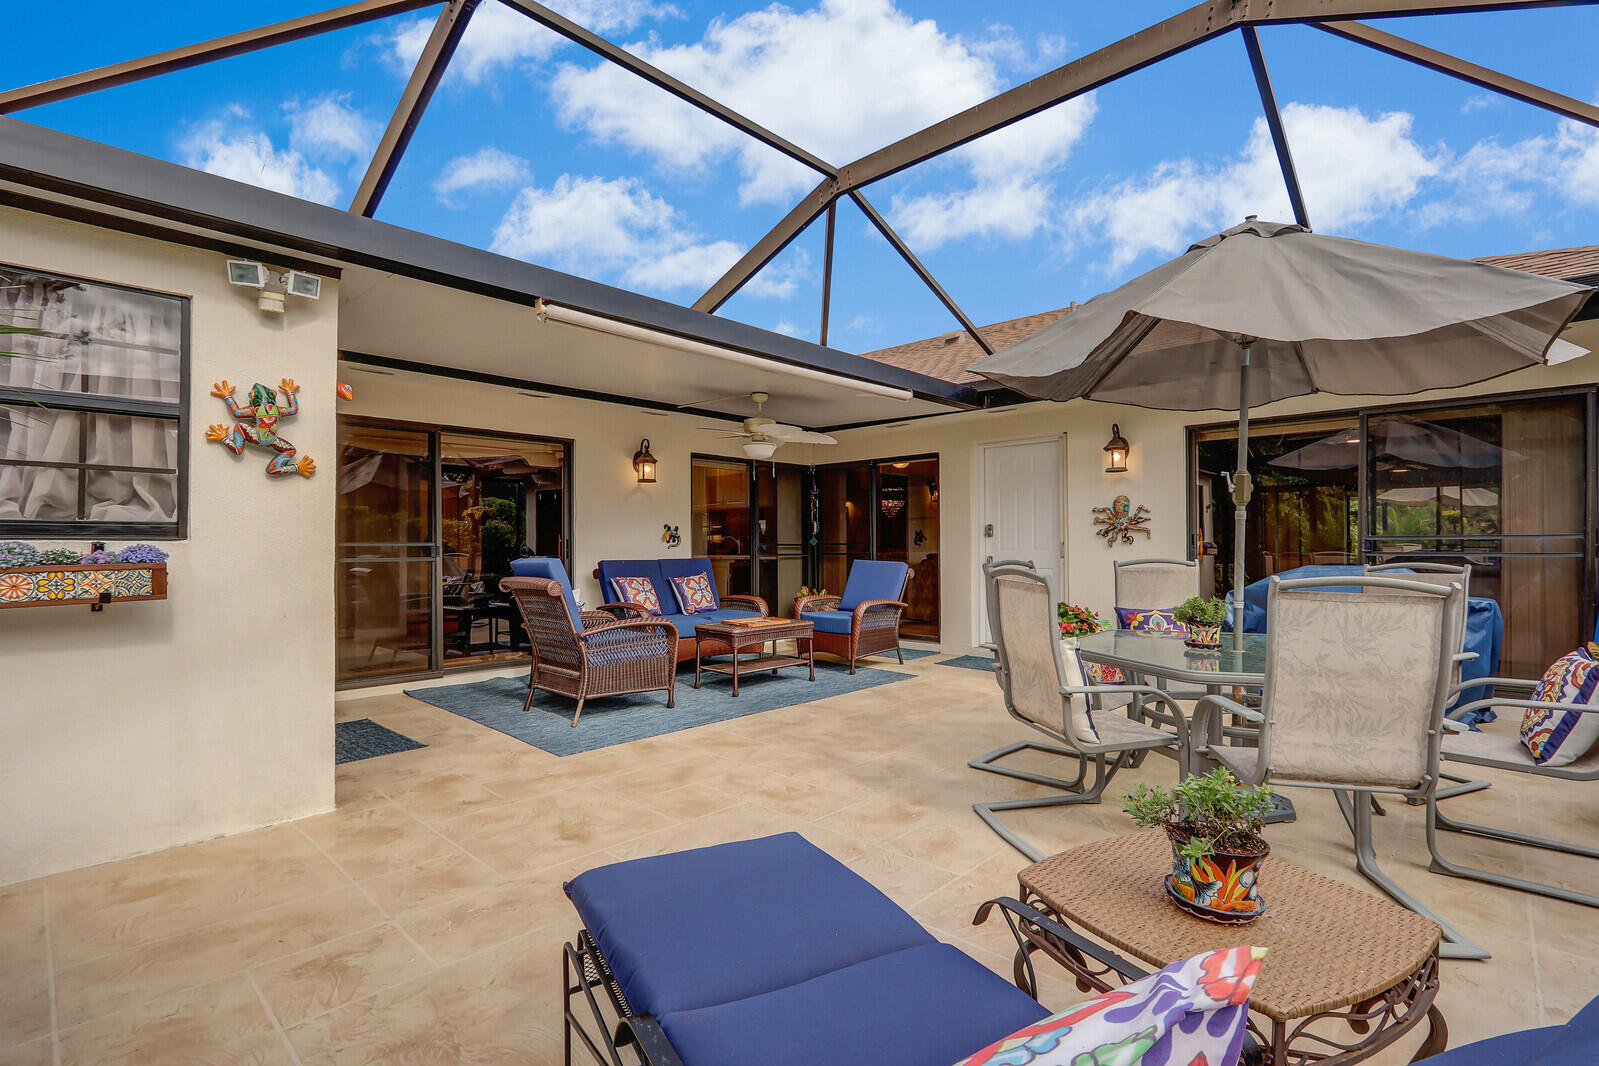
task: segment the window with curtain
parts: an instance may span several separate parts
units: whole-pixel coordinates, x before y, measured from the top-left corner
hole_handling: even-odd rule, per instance
[[[0,412],[0,536],[179,538],[183,516],[183,435],[188,303],[185,299],[0,265]]]

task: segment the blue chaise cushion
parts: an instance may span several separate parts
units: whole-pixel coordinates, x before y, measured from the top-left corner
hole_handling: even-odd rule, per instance
[[[715,602],[712,610],[721,609],[720,594],[710,560],[706,558],[690,558],[686,559],[660,559],[660,570],[668,589],[669,601],[663,601],[663,610],[667,613],[677,613],[680,600],[676,594],[676,590],[670,587],[674,578],[689,577],[698,574],[704,574],[707,578]],[[665,605],[669,602],[674,606],[668,609]],[[695,616],[699,617],[705,613],[701,612]]]
[[[511,560],[511,571],[514,576],[543,578],[559,582],[563,586],[565,600],[575,629],[581,631],[585,628],[570,578],[561,560],[547,557],[528,557]]]
[[[835,610],[831,611],[810,611],[802,612],[802,619],[812,622],[816,632],[821,633],[848,635],[851,631],[853,622],[853,615],[852,611]]]
[[[904,590],[909,567],[905,562],[880,560],[856,560],[852,564],[839,605],[839,611],[850,612],[861,603],[868,600],[899,600]]]
[[[1599,997],[1595,997],[1565,1025],[1545,1027],[1510,1033],[1457,1047],[1425,1061],[1430,1066],[1564,1066],[1587,1061],[1592,1049],[1599,1046]]]
[[[872,885],[794,832],[629,861],[591,869],[566,884],[566,891],[609,964],[633,1010],[658,1017],[742,999],[800,983],[861,961],[936,942],[919,924]],[[996,1035],[1012,1031],[997,1022]]]
[[[894,1066],[949,1066],[1011,1033],[1046,1017],[1050,1012],[1002,978],[953,947],[935,942],[894,952],[759,995],[705,1008],[668,1013],[658,1018],[669,1040],[688,1066],[817,1066],[821,1064],[890,1064]],[[807,941],[783,937],[768,944],[768,951],[805,953]]]

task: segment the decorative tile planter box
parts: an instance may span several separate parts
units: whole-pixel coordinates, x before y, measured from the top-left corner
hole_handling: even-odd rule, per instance
[[[46,565],[0,570],[0,609],[43,606],[90,605],[97,609],[106,602],[166,599],[167,593],[167,564],[110,563],[89,565]]]

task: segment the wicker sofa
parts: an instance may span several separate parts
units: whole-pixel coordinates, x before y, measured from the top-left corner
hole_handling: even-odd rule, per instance
[[[670,579],[702,573],[710,576],[712,587],[716,585],[713,566],[708,558],[692,557],[680,559],[632,560],[601,560],[594,571],[594,576],[599,582],[605,602],[601,608],[620,617],[668,621],[675,625],[679,636],[676,658],[679,663],[695,657],[695,626],[740,617],[766,616],[770,613],[766,602],[759,596],[718,594],[717,609],[690,615],[679,613],[678,603]],[[617,577],[646,578],[654,589],[661,608],[660,615],[652,615],[644,607],[622,600],[614,582]]]

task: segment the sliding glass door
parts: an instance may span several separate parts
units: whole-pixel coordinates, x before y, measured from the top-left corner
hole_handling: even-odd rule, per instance
[[[815,469],[818,527],[817,561],[820,584],[835,594],[843,590],[851,564],[860,558],[906,561],[913,572],[905,593],[908,608],[902,619],[901,632],[907,636],[935,640],[939,638],[940,599],[938,458],[910,457],[819,467]]]
[[[446,668],[525,658],[529,647],[516,608],[498,589],[515,557],[536,554],[568,559],[569,448],[562,442],[345,418],[339,420],[339,480],[336,516],[336,677],[346,684],[437,674]]]

